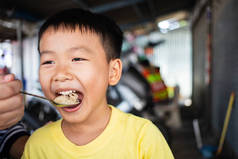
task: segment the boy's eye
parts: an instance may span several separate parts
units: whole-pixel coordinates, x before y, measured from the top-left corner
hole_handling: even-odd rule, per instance
[[[73,63],[75,61],[82,61],[86,59],[81,58],[74,58],[72,59]]]
[[[53,64],[55,63],[52,61],[46,61],[42,63],[42,65]]]

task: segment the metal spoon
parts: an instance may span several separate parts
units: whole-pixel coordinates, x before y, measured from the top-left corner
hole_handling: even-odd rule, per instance
[[[67,104],[65,104],[57,103],[52,100],[48,99],[45,97],[37,95],[23,91],[20,91],[20,93],[27,95],[33,96],[39,98],[46,100],[47,100],[55,106],[58,107],[68,107],[76,105],[77,104],[71,104],[73,105]]]

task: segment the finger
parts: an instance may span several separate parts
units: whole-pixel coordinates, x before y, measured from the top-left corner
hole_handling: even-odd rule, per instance
[[[16,110],[20,110],[24,109],[23,98],[24,97],[20,94],[13,96],[10,98],[1,100],[0,103],[0,116],[5,113],[8,112],[10,112]]]
[[[0,82],[4,79],[4,75],[1,75],[0,73]]]
[[[2,124],[0,121],[0,130],[3,130],[9,128],[14,125],[18,123],[22,119],[24,114],[18,115],[20,114],[14,114],[14,113],[7,118],[10,118],[10,120],[6,120],[7,121]],[[17,116],[15,119],[14,116]],[[4,121],[4,120],[0,120],[3,121]]]
[[[0,99],[3,99],[8,98],[17,94],[19,94],[20,91],[22,87],[22,85],[21,81],[17,80],[14,80],[9,82],[2,84],[4,83],[0,83],[0,92],[4,92],[2,93],[0,93]]]
[[[4,81],[7,82],[14,80],[15,78],[14,74],[7,74],[6,76],[5,74]]]
[[[14,125],[21,120],[24,114],[24,109],[20,111],[16,110],[2,114],[1,113],[0,120],[0,130],[8,128]]]

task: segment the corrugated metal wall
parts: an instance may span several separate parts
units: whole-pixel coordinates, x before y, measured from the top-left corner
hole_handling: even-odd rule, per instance
[[[203,109],[206,108],[205,98],[206,90],[205,77],[206,69],[205,71],[206,51],[206,43],[208,26],[206,24],[206,14],[204,13],[203,12],[201,16],[195,25],[192,30],[193,38],[193,99],[192,97],[193,102],[194,112],[195,112],[197,116],[201,116],[202,112],[203,114]]]
[[[229,100],[230,92],[235,91],[238,96],[238,0],[224,0],[219,2],[214,0],[214,16],[213,39],[213,77],[212,100],[212,110],[213,114],[212,123],[213,126],[217,132],[221,132]],[[234,151],[238,154],[238,122],[238,110],[237,99],[233,111],[231,115],[230,123],[228,128],[227,135],[227,140],[228,144],[232,147]]]
[[[192,71],[191,69],[192,65],[191,38],[191,32],[189,27],[188,26],[175,30],[171,31],[165,34],[159,33],[157,33],[157,36],[164,40],[165,42],[155,48],[154,53],[151,57],[151,60],[155,66],[160,66],[160,70],[161,74],[165,81],[168,87],[169,86],[174,86],[178,85],[180,88],[180,99],[185,100],[183,99],[191,98],[192,90]]]
[[[236,98],[231,116],[224,147],[228,156],[233,156],[230,158],[234,158],[238,156],[238,122],[238,106],[237,102],[238,92],[238,0],[213,0],[212,3],[212,54],[211,59],[212,61],[211,66],[212,70],[211,79],[211,91],[209,85],[206,84],[206,80],[205,78],[207,74],[206,66],[207,54],[207,44],[208,26],[206,15],[206,9],[202,10],[200,15],[192,29],[193,35],[193,78],[193,105],[200,110],[200,113],[206,113],[207,109],[212,111],[207,115],[211,117],[208,122],[211,122],[212,128],[218,136],[221,134],[222,128],[228,105],[230,93],[235,90]]]

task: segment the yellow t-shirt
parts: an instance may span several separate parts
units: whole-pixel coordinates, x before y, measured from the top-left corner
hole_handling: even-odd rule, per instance
[[[174,158],[164,138],[160,132],[154,124],[148,120],[129,114],[123,112],[111,106],[112,110],[112,114],[109,122],[107,126],[103,132],[95,139],[89,143],[82,146],[78,146],[69,141],[64,135],[61,128],[61,124],[62,120],[57,121],[40,128],[34,132],[27,142],[22,159],[81,159],[172,159]]]

